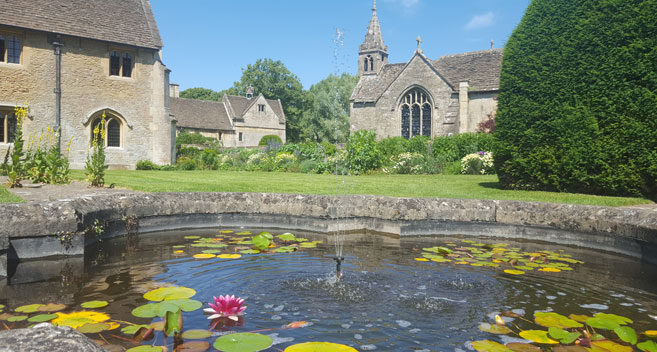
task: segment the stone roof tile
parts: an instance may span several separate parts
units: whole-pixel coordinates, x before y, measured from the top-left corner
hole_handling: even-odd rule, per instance
[[[455,87],[459,87],[459,82],[468,80],[472,91],[493,91],[499,89],[499,83],[503,53],[503,49],[488,50],[443,56],[433,62],[434,67]]]
[[[177,127],[199,129],[228,131],[233,129],[224,103],[219,102],[180,98],[170,98],[170,110],[177,120]]]
[[[159,50],[163,45],[153,14],[149,0],[0,0],[0,24],[16,27],[91,39]]]
[[[378,75],[363,75],[359,81],[352,95],[351,100],[359,102],[375,102],[389,85],[397,78],[406,65],[404,62],[399,64],[390,64],[383,66]]]
[[[233,118],[242,118],[246,112],[254,103],[257,99],[257,97],[250,99],[242,96],[226,95],[226,98],[236,116]],[[278,118],[280,123],[285,123],[286,119],[282,105],[280,101],[271,99],[265,99],[272,109]]]

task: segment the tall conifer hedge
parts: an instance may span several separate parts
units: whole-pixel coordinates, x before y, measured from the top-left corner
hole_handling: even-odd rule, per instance
[[[657,0],[532,0],[527,12],[507,43],[502,68],[496,132],[495,161],[500,181],[505,188],[550,190],[611,195],[644,196],[657,201]]]

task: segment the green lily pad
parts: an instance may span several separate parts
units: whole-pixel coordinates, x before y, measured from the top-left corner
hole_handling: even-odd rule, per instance
[[[224,352],[257,352],[269,348],[272,344],[274,340],[270,337],[265,335],[252,333],[234,333],[219,337],[214,343],[213,347],[218,350]]]
[[[553,349],[553,352],[589,352],[589,350],[581,346],[575,345],[570,345],[566,346],[558,346]],[[603,351],[598,351],[601,352]]]
[[[104,301],[89,301],[81,304],[81,306],[82,308],[93,309],[106,307],[108,304],[108,302]]]
[[[512,270],[508,269],[503,271],[505,272],[505,273],[513,275],[524,275],[525,273],[524,271],[516,270]]]
[[[601,340],[597,341],[590,342],[593,348],[593,351],[598,351],[594,348],[602,349],[605,351],[616,352],[633,352],[633,347],[629,346],[622,345],[610,340]]]
[[[64,310],[67,306],[64,304],[58,304],[51,303],[44,305],[40,306],[37,310],[40,312],[47,312],[49,313],[56,312]]]
[[[541,330],[527,330],[519,333],[520,337],[533,342],[541,344],[559,344],[559,342],[548,337],[548,332]]]
[[[254,249],[257,249],[262,251],[267,250],[270,244],[271,244],[271,240],[263,233],[260,233],[252,238],[253,245]]]
[[[41,314],[29,318],[28,321],[34,323],[39,323],[49,321],[54,319],[58,317],[58,315],[56,314]]]
[[[317,244],[313,242],[302,242],[304,243],[300,243],[300,247],[305,248],[316,248],[317,246]]]
[[[433,247],[429,248],[423,248],[423,251],[430,252],[438,254],[445,255],[453,253],[453,250],[450,249],[445,247]]]
[[[626,326],[621,326],[621,327],[614,329],[614,331],[622,341],[635,345],[638,341],[638,338],[636,333],[634,329],[630,327]]]
[[[297,238],[296,237],[295,242],[300,242],[298,243],[310,241],[308,239],[304,238]]]
[[[534,314],[535,322],[539,325],[546,327],[554,327],[563,329],[570,328],[578,328],[584,326],[580,323],[570,319],[562,315],[556,313],[550,312],[537,312]]]
[[[121,329],[121,332],[128,335],[133,335],[141,328],[149,328],[149,325],[130,325]]]
[[[212,332],[208,330],[188,330],[184,332],[183,331],[182,337],[185,339],[195,340],[204,339],[210,337],[212,334]]]
[[[277,236],[280,240],[285,241],[293,241],[296,239],[294,235],[291,233],[285,233]]]
[[[161,303],[166,303],[175,305],[179,307],[182,311],[186,312],[190,312],[195,311],[202,308],[202,304],[203,305],[200,301],[188,299],[181,299],[177,300],[168,300]]]
[[[244,254],[257,254],[261,253],[261,251],[252,249],[248,249],[250,250],[245,250],[239,251],[239,253]]]
[[[235,244],[244,245],[251,245],[253,244],[252,240],[242,240],[244,241],[240,241]]]
[[[156,289],[144,294],[144,298],[151,301],[175,300],[178,299],[186,299],[191,297],[195,295],[196,291],[190,288],[182,287],[165,287]]]
[[[180,309],[177,305],[165,301],[163,302],[146,304],[138,307],[132,310],[132,315],[137,317],[144,318],[164,317],[168,311],[176,311]]]
[[[244,236],[247,235],[251,235],[252,233],[248,231],[242,231],[234,234],[237,235]]]
[[[638,347],[641,351],[648,352],[657,352],[657,343],[651,340],[647,340],[649,341],[642,342],[637,344],[637,349]]]
[[[26,320],[28,317],[29,316],[21,315],[19,316],[13,316],[8,318],[7,321],[10,322],[18,322]]]
[[[273,250],[273,252],[278,253],[288,253],[293,252],[297,250],[297,248],[293,247],[286,246],[284,247],[280,247]]]
[[[603,313],[598,313],[594,315],[594,318],[602,319],[610,321],[613,321],[620,325],[625,325],[633,323],[631,319],[621,316],[613,314]]]
[[[160,346],[141,345],[141,346],[134,347],[127,350],[125,351],[128,352],[162,352],[165,350]]]
[[[198,244],[194,244],[190,245],[193,247],[200,248],[224,248],[228,246],[227,244],[217,243],[196,243]]]
[[[174,312],[172,311],[166,311],[165,322],[165,335],[171,335],[175,333],[180,333],[182,329],[182,313],[180,309],[179,309]]]
[[[179,352],[202,352],[206,351],[211,348],[209,342],[205,341],[190,341],[177,346],[176,351]]]
[[[21,306],[15,309],[15,312],[24,313],[32,313],[37,312],[39,307],[43,306],[43,304],[30,304],[32,305],[27,305]]]
[[[506,346],[508,349],[514,352],[541,352],[540,348],[534,345],[525,343],[507,343]]]
[[[290,346],[283,351],[286,352],[358,352],[357,350],[349,346],[334,343],[324,342],[307,342]]]
[[[488,332],[488,333],[504,335],[508,334],[512,332],[507,326],[502,325],[485,323],[481,323],[478,327],[478,329],[484,332]]]
[[[202,237],[198,236],[185,236],[184,239],[199,239]]]
[[[77,329],[79,332],[87,334],[98,333],[110,329],[110,325],[105,323],[89,323],[91,324],[86,324],[79,327]]]
[[[171,248],[177,249],[180,249],[188,247],[185,245],[176,245]]]
[[[262,232],[257,235],[259,236],[263,236],[268,239],[270,240],[274,240],[272,239],[274,238],[272,234],[268,232]]]
[[[549,332],[549,336],[560,341],[563,344],[567,345],[572,343],[582,335],[578,332],[572,332],[572,333],[556,327],[550,327],[548,331]]]
[[[512,351],[500,343],[488,340],[482,340],[480,341],[475,341],[471,344],[475,350],[479,352],[507,352]]]
[[[214,254],[221,253],[221,251],[219,250],[203,250],[202,253],[207,254]]]
[[[586,324],[594,328],[599,329],[614,330],[620,327],[620,325],[615,321],[602,318],[593,317],[586,320]]]

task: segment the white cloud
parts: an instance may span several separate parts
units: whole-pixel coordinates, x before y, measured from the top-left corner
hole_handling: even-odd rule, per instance
[[[465,27],[466,30],[471,30],[483,28],[493,25],[494,21],[494,16],[493,12],[489,12],[481,15],[476,15],[469,21]]]

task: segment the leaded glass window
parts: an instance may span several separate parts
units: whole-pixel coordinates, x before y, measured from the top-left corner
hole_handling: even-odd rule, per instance
[[[122,76],[125,77],[131,77],[132,73],[132,67],[133,67],[131,55],[127,53],[123,55],[122,70]]]
[[[403,138],[409,139],[410,137],[410,109],[408,105],[403,105],[402,110],[402,115],[401,122],[402,120],[401,132]]]
[[[431,116],[431,106],[428,104],[424,104],[422,108],[422,135],[424,136],[431,137]]]
[[[121,128],[120,124],[118,120],[114,118],[115,119],[111,119],[107,125],[107,147],[121,147]]]
[[[5,134],[6,136],[5,129],[5,121],[6,119],[4,114],[0,113],[0,143],[5,143]]]
[[[14,36],[10,36],[8,41],[7,50],[7,63],[11,63],[18,64],[20,63],[21,51],[22,48],[20,39]]]
[[[407,92],[403,97],[401,101],[401,127],[402,137],[409,139],[410,138],[421,135],[431,137],[432,119],[432,105],[426,92],[419,88],[414,88]]]
[[[1,34],[0,36],[0,62],[4,62],[5,61],[4,56],[5,58],[5,39]]]
[[[11,114],[7,114],[6,119],[7,119],[6,124],[7,128],[6,137],[7,143],[13,143],[16,135],[17,127],[17,121],[16,117],[14,113],[9,113]]]
[[[121,57],[119,53],[113,50],[110,56],[110,75],[113,76],[118,76],[120,75],[121,63]]]

